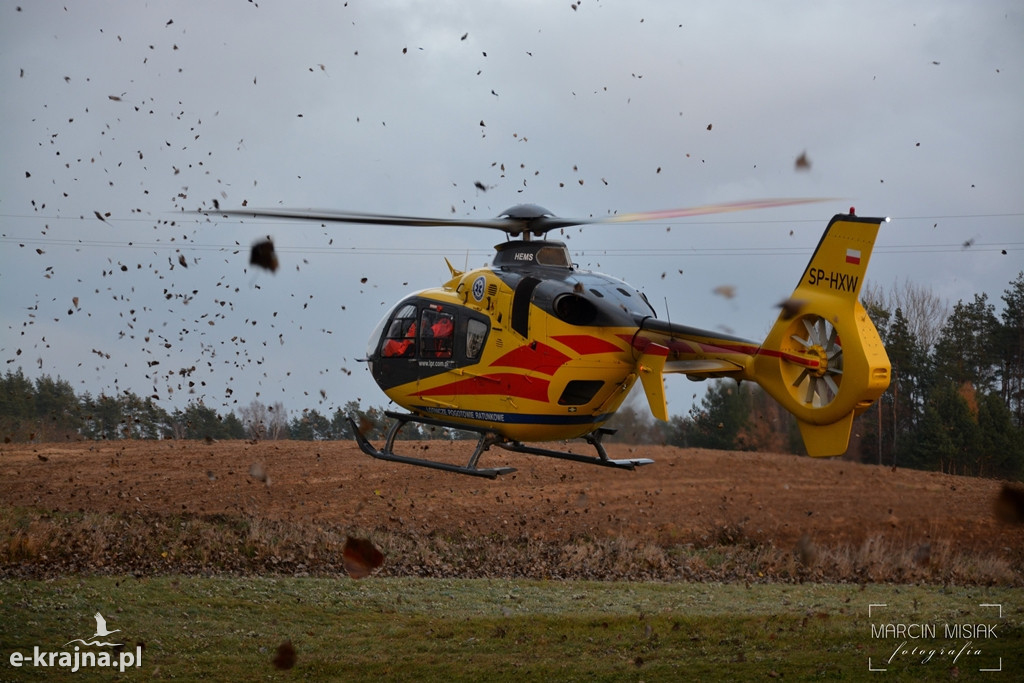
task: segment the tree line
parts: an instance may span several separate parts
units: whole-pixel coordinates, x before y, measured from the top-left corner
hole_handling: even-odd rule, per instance
[[[116,395],[77,395],[69,382],[43,374],[33,381],[26,377],[20,368],[0,376],[0,437],[5,443],[34,441],[148,439],[346,440],[355,437],[348,417],[355,420],[361,432],[368,438],[382,438],[390,422],[381,407],[363,409],[357,401],[350,401],[326,415],[314,409],[305,409],[291,419],[281,401],[268,405],[256,400],[233,411],[221,413],[198,400],[168,412],[151,397],[143,398],[128,390]],[[458,435],[454,430],[418,429],[410,425],[401,433],[404,439],[453,438]]]
[[[906,282],[887,291],[875,286],[866,286],[861,299],[879,331],[892,365],[891,385],[879,401],[856,420],[847,457],[863,461],[972,475],[1017,478],[1024,476],[1024,271],[1003,292],[1000,313],[984,293],[950,307],[929,290]],[[352,439],[351,415],[367,438],[382,438],[389,422],[380,407],[363,408],[354,400],[326,414],[309,408],[290,418],[280,401],[268,406],[256,400],[224,415],[198,401],[168,412],[151,399],[126,391],[116,395],[77,395],[67,381],[45,375],[31,381],[19,369],[0,376],[0,436],[5,441],[51,441],[69,439],[282,439],[315,440]],[[802,453],[804,448],[794,419],[755,384],[721,380],[711,383],[699,405],[663,424],[653,419],[643,406],[625,405],[607,426],[619,429],[618,440],[633,443],[664,443],[685,447]],[[408,439],[457,438],[458,432],[408,425],[401,436]]]

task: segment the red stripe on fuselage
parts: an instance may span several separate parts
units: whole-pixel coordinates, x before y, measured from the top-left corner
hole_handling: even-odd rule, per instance
[[[764,355],[770,357],[783,359],[794,364],[817,370],[822,365],[818,359],[785,352],[778,350],[760,348],[755,355]]]
[[[658,341],[638,336],[632,338],[622,335],[623,339],[631,343],[634,348],[642,353],[647,352],[650,347],[655,346],[668,347],[670,353],[717,355],[728,354],[762,355],[782,359],[800,366],[816,369],[820,367],[820,361],[816,358],[812,358],[792,353],[740,343],[724,342],[720,344],[705,343],[694,340],[677,340],[673,339]]]
[[[551,347],[539,342],[522,346],[507,353],[491,363],[491,367],[512,367],[539,372],[549,375],[554,375],[559,368],[571,359],[570,357]]]
[[[486,375],[463,379],[440,386],[418,392],[417,396],[440,396],[499,395],[516,397],[544,402],[548,402],[548,380],[529,377],[512,373],[493,373]]]
[[[645,352],[651,344],[668,348],[670,352],[689,354],[701,353],[710,354],[722,353],[756,355],[759,351],[759,347],[749,344],[724,341],[718,344],[706,343],[691,339],[664,339],[656,340],[640,336],[630,337],[623,335],[622,338],[628,342],[638,351]]]
[[[580,355],[589,355],[605,353],[620,353],[624,350],[613,343],[601,338],[589,335],[558,335],[551,338],[567,346]]]

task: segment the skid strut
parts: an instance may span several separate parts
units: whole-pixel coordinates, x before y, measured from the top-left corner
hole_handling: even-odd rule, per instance
[[[609,459],[602,443],[603,436],[613,434],[615,430],[600,428],[583,438],[595,448],[598,456],[590,456],[529,446],[517,441],[512,441],[487,430],[426,417],[387,411],[386,415],[395,420],[387,432],[383,449],[378,450],[362,435],[354,419],[348,418],[358,445],[364,453],[378,459],[493,479],[500,475],[517,471],[514,467],[478,468],[479,457],[493,446],[516,452],[622,469],[632,470],[639,466],[651,464],[655,461],[646,458],[624,459]],[[479,435],[476,447],[466,466],[396,454],[392,448],[400,429],[410,422],[474,432]]]

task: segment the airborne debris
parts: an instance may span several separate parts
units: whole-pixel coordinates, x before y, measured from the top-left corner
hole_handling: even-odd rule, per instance
[[[269,486],[271,482],[269,476],[261,463],[255,462],[251,464],[249,471],[249,475],[253,478]]]
[[[814,565],[817,560],[818,554],[817,548],[810,536],[806,533],[799,538],[795,550],[796,557],[802,567],[810,567]]]
[[[251,249],[250,260],[250,264],[255,265],[274,272],[279,268],[279,262],[274,247],[273,241],[268,237],[254,243]]]
[[[342,552],[343,566],[351,578],[356,579],[365,578],[382,565],[385,557],[369,540],[350,537],[346,537],[346,541]]]
[[[931,543],[924,543],[916,549],[912,558],[914,563],[919,566],[925,567],[930,564],[931,548]]]
[[[287,670],[293,668],[296,662],[296,651],[291,641],[287,640],[277,647],[275,656],[272,661],[275,668],[282,670]]]
[[[1004,483],[994,503],[995,516],[1001,522],[1009,524],[1024,524],[1024,488],[1007,483]]]
[[[712,290],[714,294],[721,296],[727,299],[731,299],[735,297],[736,290],[735,286],[729,285],[719,285]]]
[[[797,316],[804,308],[809,303],[805,300],[801,299],[789,298],[778,303],[775,305],[781,309],[781,316],[784,320],[788,320]]]
[[[811,168],[811,164],[807,156],[806,150],[797,157],[795,164],[795,168],[798,170],[808,170]]]

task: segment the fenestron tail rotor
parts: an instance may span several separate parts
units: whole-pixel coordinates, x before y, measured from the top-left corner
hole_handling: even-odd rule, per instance
[[[818,356],[819,362],[817,368],[803,367],[791,386],[795,388],[796,394],[807,405],[814,408],[821,408],[832,402],[838,394],[843,372],[843,352],[839,342],[837,328],[825,319],[816,315],[808,315],[801,318],[800,322],[806,331],[805,335],[795,333],[789,337],[802,346],[805,353]]]

